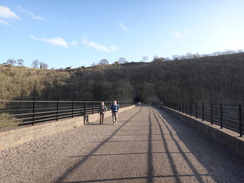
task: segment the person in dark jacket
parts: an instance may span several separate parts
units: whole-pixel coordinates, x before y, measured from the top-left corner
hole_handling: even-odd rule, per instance
[[[112,114],[112,120],[114,126],[116,122],[117,122],[118,118],[118,112],[120,107],[117,103],[117,101],[113,101],[113,103],[110,108],[111,108]]]

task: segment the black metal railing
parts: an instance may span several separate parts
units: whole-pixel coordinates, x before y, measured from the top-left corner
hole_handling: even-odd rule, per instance
[[[211,123],[211,124],[215,124],[220,126],[220,128],[225,128],[231,130],[240,134],[240,137],[244,136],[243,135],[244,130],[243,125],[244,111],[243,113],[244,108],[241,105],[237,106],[226,106],[221,104],[215,105],[217,104],[207,104],[201,103],[203,104],[191,103],[176,103],[172,104],[165,104],[165,106],[176,110],[196,118],[202,119],[202,121],[207,121]]]
[[[101,101],[62,101],[58,100],[54,101],[39,101],[34,99],[32,100],[14,100],[10,101],[4,100],[0,100],[0,128],[17,126],[24,125],[33,125],[37,123],[51,121],[57,121],[64,118],[72,118],[78,116],[83,116],[89,114],[97,113]],[[121,108],[129,106],[135,104],[130,101],[117,101]],[[105,105],[106,105],[108,110],[110,110],[110,106],[112,103],[112,101],[104,101]]]

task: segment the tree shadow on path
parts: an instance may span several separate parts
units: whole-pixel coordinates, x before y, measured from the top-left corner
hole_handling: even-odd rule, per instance
[[[195,128],[187,123],[183,121],[179,118],[174,116],[165,110],[158,110],[156,107],[153,112],[156,119],[162,135],[163,144],[167,141],[164,139],[162,125],[166,128],[179,151],[181,155],[192,171],[196,178],[198,182],[202,183],[205,182],[200,175],[198,171],[194,166],[185,153],[182,149],[179,143],[173,134],[173,130],[177,136],[184,144],[194,156],[201,165],[206,169],[208,173],[216,182],[227,183],[231,183],[244,182],[244,162],[241,157],[236,154],[226,147],[216,142],[215,140],[199,131]],[[177,170],[174,164],[171,156],[167,148],[167,144],[164,144],[166,148],[166,152],[170,161],[172,165],[172,169],[175,175],[177,175]],[[180,182],[180,179],[176,178],[176,182]]]
[[[82,158],[84,159],[82,159],[76,163],[65,172],[58,178],[57,179],[55,182],[55,183],[59,183],[65,180],[66,177],[71,173],[85,162],[92,156],[106,143],[120,131],[125,125],[139,113],[140,113],[141,109],[141,107],[135,114],[126,121],[115,131],[111,134],[111,136],[106,139],[97,146],[87,155]],[[80,181],[78,182],[83,182],[81,181]]]

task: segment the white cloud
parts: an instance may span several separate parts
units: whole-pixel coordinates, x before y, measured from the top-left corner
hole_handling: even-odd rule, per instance
[[[111,50],[116,51],[118,49],[117,46],[114,45],[110,47]]]
[[[6,25],[10,27],[12,27],[12,25],[10,24],[5,20],[2,19],[9,19],[7,20],[12,19],[20,19],[16,14],[7,7],[5,6],[0,6],[0,18],[3,18],[1,19],[0,20],[0,24],[2,24]]]
[[[74,46],[78,45],[78,42],[75,40],[71,42],[71,45]]]
[[[51,44],[52,45],[57,46],[61,46],[67,48],[68,48],[68,44],[67,43],[64,39],[59,37],[51,38],[36,38],[35,36],[31,35],[30,38],[32,38],[34,40],[46,42]]]
[[[0,19],[0,24],[2,24],[12,27],[9,23],[5,21]]]
[[[34,40],[38,40],[38,38],[34,37],[36,36],[30,35],[30,38]]]
[[[0,6],[0,17],[7,19],[20,19],[16,14],[7,7],[5,6]]]
[[[185,37],[185,36],[190,34],[190,33],[189,29],[186,28],[182,31],[174,31],[173,33],[173,37],[176,39],[180,39]]]
[[[129,30],[127,26],[126,26],[121,22],[119,22],[119,26],[122,30],[123,28],[123,30],[127,35],[129,32]]]
[[[53,45],[62,46],[67,48],[68,46],[67,42],[62,38],[58,37],[54,38],[50,38],[52,39],[45,38],[42,38],[42,41],[49,43]]]
[[[18,7],[19,10],[24,13],[28,15],[32,18],[36,20],[39,20],[44,21],[45,20],[44,17],[37,15],[35,15],[31,12],[27,11],[20,7]]]
[[[91,47],[101,51],[110,52],[112,52],[118,49],[117,47],[113,45],[113,46],[108,47],[104,46],[92,41],[88,41],[84,39],[82,40],[83,44],[84,44],[88,47]]]
[[[182,33],[177,31],[176,30],[173,34],[173,37],[177,39],[180,39],[182,37]]]

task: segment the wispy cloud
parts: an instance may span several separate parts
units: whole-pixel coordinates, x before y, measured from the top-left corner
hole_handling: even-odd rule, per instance
[[[174,38],[179,39],[182,37],[182,33],[177,31],[174,31],[173,36]]]
[[[129,28],[126,26],[121,22],[119,22],[119,26],[125,33],[126,34],[130,33],[129,32]]]
[[[75,40],[73,40],[70,44],[73,46],[77,46],[79,43]]]
[[[59,37],[51,38],[38,38],[32,35],[29,37],[34,40],[41,41],[48,43],[55,46],[61,46],[67,48],[68,48],[68,44],[67,43],[64,39]]]
[[[21,19],[11,10],[9,9],[11,8],[4,6],[0,6],[0,24],[2,24],[12,27],[10,23],[6,21],[6,20],[15,19]],[[4,18],[5,20],[3,20]]]
[[[16,14],[7,7],[5,6],[0,6],[0,17],[7,19],[20,19]]]
[[[21,12],[26,14],[30,16],[32,18],[36,20],[40,20],[43,21],[46,19],[44,17],[37,15],[33,14],[33,13],[26,10],[20,7],[17,8],[21,11]]]
[[[84,45],[88,46],[86,47],[91,47],[101,51],[110,52],[116,51],[118,49],[117,46],[113,45],[114,46],[107,47],[95,42],[86,40],[87,39],[83,39],[82,41]]]
[[[12,27],[9,23],[1,19],[0,20],[0,24],[2,24]]]
[[[182,31],[174,31],[173,33],[173,37],[176,39],[180,39],[184,37],[189,34],[190,34],[189,28],[188,30],[187,28]]]

